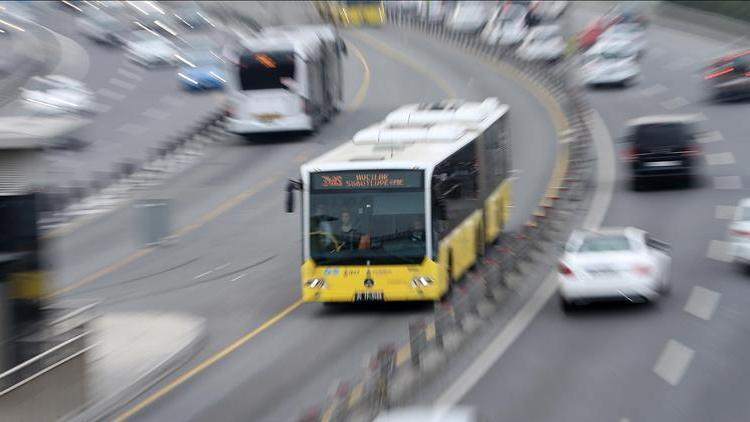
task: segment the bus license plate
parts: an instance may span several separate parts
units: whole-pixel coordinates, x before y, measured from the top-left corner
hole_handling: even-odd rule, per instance
[[[357,292],[354,297],[354,302],[358,302],[384,301],[384,296],[382,292]]]

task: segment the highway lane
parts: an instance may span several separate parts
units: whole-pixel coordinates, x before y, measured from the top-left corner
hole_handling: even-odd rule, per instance
[[[54,31],[58,42],[66,48],[66,54],[53,72],[80,79],[96,94],[99,111],[92,124],[70,135],[88,144],[83,150],[63,150],[51,151],[47,154],[46,181],[53,186],[65,186],[86,185],[93,179],[106,179],[117,164],[126,161],[140,161],[146,158],[151,147],[156,147],[185,130],[185,123],[195,121],[218,109],[222,101],[222,93],[187,93],[178,86],[175,68],[149,70],[130,62],[124,57],[122,49],[100,45],[81,35],[77,28],[75,20],[78,15],[75,11],[47,3],[36,7],[36,16],[38,23]]]
[[[703,145],[707,159],[702,183],[695,187],[675,190],[655,189],[642,192],[631,191],[624,166],[618,164],[615,194],[604,224],[610,226],[635,225],[673,244],[673,293],[654,306],[597,306],[565,316],[555,300],[550,300],[519,338],[461,401],[476,406],[490,417],[505,421],[549,420],[614,421],[677,420],[691,421],[747,419],[748,407],[744,392],[748,386],[748,372],[744,356],[750,342],[745,335],[750,317],[745,305],[750,295],[747,276],[722,260],[721,243],[726,231],[726,212],[716,206],[731,205],[748,194],[749,168],[744,165],[750,152],[745,141],[749,103],[713,104],[705,102],[697,69],[709,58],[725,53],[727,41],[702,38],[670,29],[654,27],[649,30],[650,49],[643,62],[643,79],[637,86],[624,90],[602,90],[589,93],[592,105],[600,113],[613,136],[620,136],[627,119],[648,114],[681,113],[704,113],[703,129],[716,132]],[[591,15],[582,10],[575,15],[579,28]]]
[[[184,235],[177,244],[141,256],[64,297],[103,297],[103,309],[127,310],[160,309],[193,312],[208,318],[210,336],[206,350],[187,367],[193,367],[297,300],[299,253],[298,216],[280,213],[283,177],[296,175],[298,163],[350,137],[356,130],[376,121],[398,105],[412,101],[433,100],[456,94],[477,100],[497,91],[513,108],[515,166],[521,171],[516,190],[517,216],[529,211],[528,205],[538,202],[554,160],[555,133],[541,106],[533,97],[483,64],[412,35],[370,30],[346,36],[363,51],[372,71],[371,88],[359,111],[337,118],[313,138],[297,143],[246,145],[239,141],[219,150],[164,189],[175,194],[175,200],[193,210],[180,212],[178,219],[184,221],[203,212],[194,209],[230,191],[251,192],[246,199],[205,225]],[[145,419],[242,418],[250,414],[266,420],[286,420],[296,416],[300,409],[321,399],[335,378],[358,372],[364,355],[385,341],[404,341],[406,320],[418,313],[430,311],[430,307],[412,306],[360,310],[344,308],[330,312],[315,304],[301,307],[247,344],[168,394],[138,415]],[[122,233],[131,216],[123,209],[115,220],[101,220],[72,234],[81,250],[69,247],[63,268],[70,262],[81,274],[85,268],[111,261],[101,257],[80,265],[85,252],[112,248],[125,251],[136,244]],[[384,52],[394,47],[412,57],[411,65]],[[347,62],[346,76],[361,77],[361,65]],[[414,61],[433,71],[424,74],[414,70]],[[72,286],[77,278],[68,276],[57,287]],[[455,93],[441,93],[441,86],[448,87]],[[350,97],[357,87],[347,84]]]

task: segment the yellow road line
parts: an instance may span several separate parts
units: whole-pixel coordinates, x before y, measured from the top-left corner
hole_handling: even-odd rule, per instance
[[[361,32],[355,32],[353,35],[377,50],[395,60],[405,64],[416,71],[425,75],[443,91],[450,98],[458,98],[456,91],[442,78],[421,64],[387,45]]]
[[[435,324],[436,323],[432,322],[426,326],[426,340],[428,341],[435,337],[436,329]]]
[[[348,404],[349,408],[353,407],[360,399],[362,397],[364,390],[364,384],[361,382],[355,386],[352,390]]]
[[[239,348],[255,337],[269,328],[297,309],[302,304],[302,300],[298,300],[270,319],[249,333],[240,338],[233,343],[204,361],[189,371],[183,374],[162,388],[117,417],[115,421],[123,421],[131,417],[151,404],[176,388],[192,377],[203,371]]]
[[[371,72],[368,64],[362,52],[351,42],[347,42],[347,44],[361,62],[364,71],[363,75],[363,79],[355,96],[348,107],[348,111],[351,112],[355,111],[360,108],[366,97],[368,91],[371,78]]]
[[[411,354],[411,349],[409,344],[407,344],[399,350],[396,357],[396,363],[395,363],[397,367],[400,366],[410,358]]]

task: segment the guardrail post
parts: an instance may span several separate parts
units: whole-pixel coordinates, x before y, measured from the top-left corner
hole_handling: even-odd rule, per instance
[[[409,335],[411,358],[412,364],[415,369],[420,369],[421,354],[426,348],[426,323],[424,319],[420,319],[409,324]]]
[[[381,347],[373,358],[370,365],[374,377],[373,406],[373,410],[377,411],[390,408],[389,385],[391,377],[395,368],[396,348],[394,344],[389,344]]]
[[[439,350],[444,348],[444,337],[447,331],[450,329],[451,321],[450,307],[445,304],[437,303],[435,307],[435,343]]]

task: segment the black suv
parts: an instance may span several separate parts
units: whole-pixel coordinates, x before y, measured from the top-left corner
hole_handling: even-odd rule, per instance
[[[636,119],[630,122],[628,132],[625,139],[627,146],[624,157],[631,167],[634,189],[640,189],[645,182],[657,178],[681,179],[690,182],[697,173],[702,153],[697,141],[698,134],[694,119],[689,116],[653,116]]]

